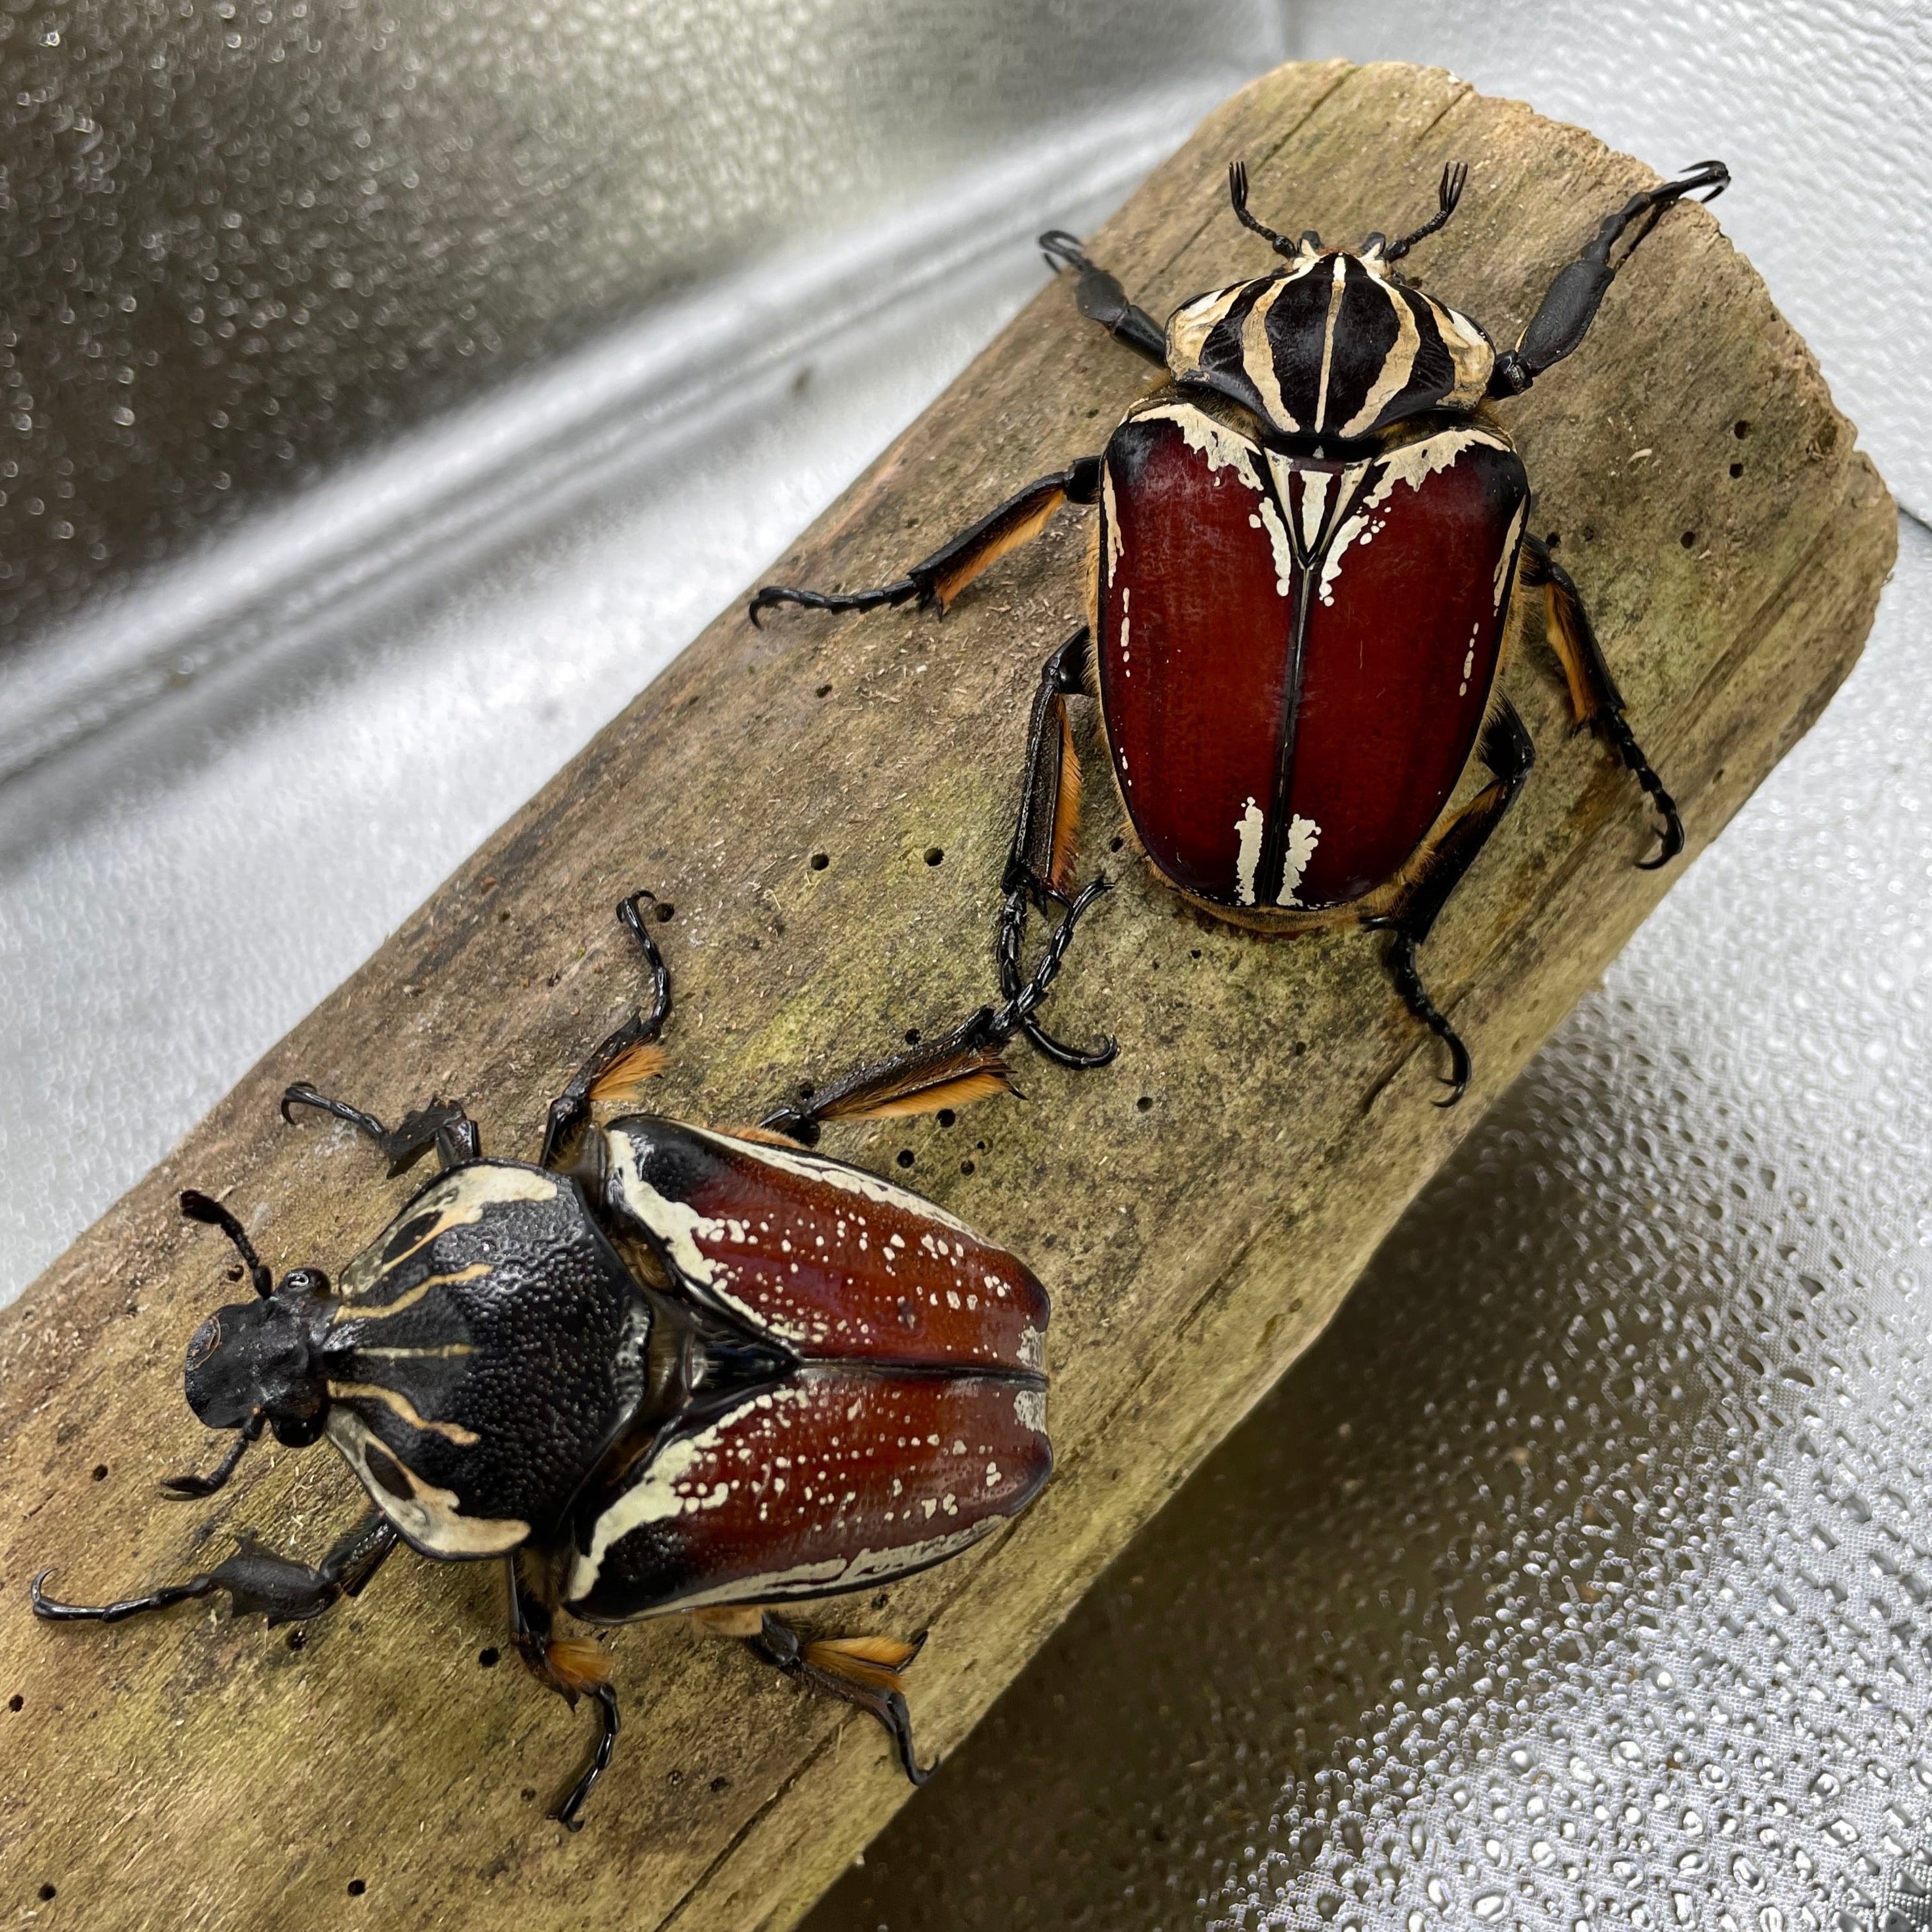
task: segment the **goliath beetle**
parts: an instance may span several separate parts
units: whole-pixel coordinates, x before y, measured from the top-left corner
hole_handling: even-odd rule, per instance
[[[1030,906],[1067,903],[1078,770],[1066,699],[1091,686],[1124,812],[1139,848],[1168,884],[1216,918],[1280,934],[1351,922],[1390,934],[1385,960],[1401,998],[1449,1051],[1452,1105],[1470,1075],[1465,1045],[1423,987],[1415,953],[1532,770],[1534,747],[1497,678],[1514,639],[1512,589],[1540,589],[1578,722],[1593,727],[1650,796],[1664,828],[1654,868],[1682,850],[1679,813],[1640,748],[1574,582],[1528,526],[1528,478],[1494,410],[1581,344],[1618,268],[1611,252],[1634,226],[1624,261],[1670,204],[1729,182],[1718,161],[1630,198],[1553,281],[1515,348],[1498,354],[1480,324],[1394,273],[1394,264],[1450,218],[1467,180],[1463,166],[1444,168],[1433,217],[1396,242],[1372,232],[1358,251],[1281,236],[1249,212],[1244,166],[1229,169],[1232,211],[1286,265],[1182,302],[1162,328],[1064,232],[1040,237],[1049,266],[1076,272],[1078,308],[1168,378],[1131,406],[1102,452],[1038,480],[889,584],[842,594],[767,585],[751,602],[752,621],[782,602],[844,612],[913,602],[944,610],[982,569],[1038,533],[1062,504],[1099,505],[1090,558],[1088,621],[1048,658],[1032,712],[1021,808],[1003,883],[1001,969],[1018,986],[1018,933]],[[1034,1042],[1070,1066],[1102,1058],[1062,1047],[1028,1022]],[[1450,800],[1472,762],[1488,781],[1460,810]]]
[[[601,1626],[682,1611],[811,1688],[872,1712],[886,1727],[906,1776],[922,1783],[899,1678],[920,1646],[880,1636],[804,1637],[767,1608],[877,1586],[952,1556],[1020,1512],[1048,1479],[1044,1290],[1024,1264],[916,1194],[802,1148],[822,1121],[929,1112],[1010,1088],[998,1047],[1045,994],[1055,958],[1008,1004],[727,1134],[640,1112],[593,1124],[592,1102],[628,1099],[662,1067],[670,982],[634,895],[617,909],[650,962],[655,998],[603,1042],[550,1106],[537,1162],[488,1158],[461,1104],[434,1100],[394,1128],[301,1082],[286,1089],[281,1110],[321,1109],[369,1137],[399,1174],[433,1149],[440,1169],[338,1276],[299,1267],[274,1283],[235,1215],[206,1195],[184,1193],[182,1211],[227,1234],[258,1298],[209,1316],[188,1347],[185,1394],[203,1424],[239,1433],[212,1474],[172,1478],[175,1496],[213,1495],[266,1428],[291,1448],[328,1438],[368,1492],[368,1512],[314,1567],[243,1538],[238,1553],[190,1580],[101,1606],[58,1601],[34,1578],[31,1603],[42,1619],[108,1623],[224,1591],[238,1613],[304,1620],[361,1592],[400,1540],[430,1558],[504,1562],[512,1640],[532,1674],[569,1700],[592,1697],[602,1724],[588,1765],[550,1814],[571,1829],[617,1737],[620,1712],[605,1652],[592,1640],[557,1634],[559,1613]]]

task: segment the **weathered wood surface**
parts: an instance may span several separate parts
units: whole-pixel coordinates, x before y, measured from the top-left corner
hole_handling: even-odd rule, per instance
[[[905,1796],[872,1720],[810,1699],[678,1623],[621,1633],[613,1642],[627,1726],[584,1833],[566,1838],[541,1814],[585,1743],[585,1720],[483,1651],[502,1641],[496,1571],[395,1560],[364,1598],[312,1627],[305,1647],[205,1610],[104,1630],[42,1628],[26,1614],[27,1580],[46,1564],[80,1598],[177,1576],[244,1526],[313,1554],[356,1510],[350,1478],[331,1452],[260,1451],[217,1506],[160,1501],[156,1479],[210,1454],[178,1394],[184,1340],[227,1286],[219,1240],[175,1215],[183,1184],[223,1189],[274,1263],[340,1265],[399,1198],[346,1131],[280,1125],[273,1096],[300,1076],[392,1114],[433,1090],[463,1092],[500,1151],[532,1148],[543,1099],[637,984],[612,903],[644,884],[676,908],[662,932],[680,998],[661,1104],[698,1119],[741,1120],[797,1076],[955,1015],[988,990],[991,912],[1036,667],[1078,617],[1084,530],[1074,515],[970,591],[951,616],[780,615],[759,634],[734,608],[36,1285],[0,1330],[0,1910],[76,1926],[776,1927],[794,1919]],[[1633,787],[1568,724],[1553,659],[1535,640],[1508,676],[1540,757],[1532,784],[1426,951],[1430,980],[1475,1049],[1477,1088],[1459,1112],[1432,1108],[1438,1050],[1401,1010],[1360,937],[1267,944],[1194,916],[1122,855],[1122,889],[1090,921],[1054,1012],[1060,1030],[1118,1030],[1118,1064],[1086,1077],[1026,1063],[1029,1103],[993,1102],[952,1126],[835,1132],[833,1150],[886,1168],[909,1148],[914,1182],[1033,1260],[1053,1292],[1058,1478],[1033,1512],[995,1546],[824,1621],[934,1633],[912,1682],[922,1749],[952,1747],[1108,1558],[1319,1330],[1402,1206],[1609,960],[1675,875],[1635,870],[1652,835]],[[1534,527],[1560,532],[1652,755],[1706,842],[1820,710],[1857,656],[1895,541],[1892,505],[1800,344],[1708,214],[1670,213],[1612,291],[1586,350],[1509,410],[1540,495]],[[1094,242],[1154,314],[1266,258],[1225,212],[1225,163],[1245,154],[1264,217],[1348,239],[1420,219],[1446,159],[1472,164],[1462,209],[1414,264],[1430,284],[1510,340],[1552,273],[1646,169],[1436,70],[1284,68],[1220,109]],[[1145,372],[1074,312],[1066,286],[1050,286],[783,562],[794,581],[872,581],[1026,479],[1098,444]],[[1096,784],[1087,846],[1103,858],[1119,818]]]

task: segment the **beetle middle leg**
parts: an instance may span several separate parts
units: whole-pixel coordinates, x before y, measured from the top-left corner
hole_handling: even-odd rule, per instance
[[[656,1042],[670,1014],[672,1002],[668,968],[644,922],[642,907],[653,895],[642,890],[630,894],[616,908],[616,916],[640,944],[652,976],[652,1002],[648,1014],[634,1012],[594,1049],[560,1094],[549,1105],[539,1162],[547,1168],[555,1165],[558,1154],[575,1128],[586,1118],[592,1100],[629,1096],[634,1090],[662,1070],[666,1056]]]
[[[45,1621],[113,1622],[222,1591],[229,1594],[236,1616],[262,1612],[272,1625],[314,1618],[344,1598],[358,1595],[399,1541],[399,1532],[380,1510],[372,1507],[313,1568],[266,1548],[245,1535],[236,1554],[208,1572],[142,1597],[97,1606],[76,1605],[50,1598],[44,1593],[45,1570],[33,1579],[30,1594],[34,1614]]]
[[[590,1696],[598,1706],[599,1729],[590,1759],[576,1780],[547,1816],[573,1833],[583,1827],[580,1812],[592,1789],[610,1763],[621,1726],[618,1703],[608,1654],[590,1638],[558,1638],[554,1635],[554,1612],[546,1596],[530,1586],[524,1574],[523,1552],[514,1552],[506,1559],[511,1640],[532,1676],[559,1694],[573,1709],[580,1696]]]
[[[392,1178],[406,1171],[432,1148],[436,1149],[440,1166],[445,1169],[481,1156],[480,1132],[460,1102],[433,1099],[425,1108],[412,1109],[395,1129],[386,1128],[376,1118],[347,1103],[322,1094],[307,1082],[296,1082],[286,1088],[280,1106],[284,1120],[293,1124],[292,1106],[312,1107],[345,1121],[373,1141],[389,1162]]]
[[[922,608],[936,604],[942,614],[969,584],[998,559],[1036,537],[1062,504],[1090,505],[1098,500],[1102,459],[1092,455],[1030,484],[890,584],[853,592],[823,592],[794,586],[763,586],[752,598],[748,613],[755,626],[766,610],[786,603],[837,611],[865,610],[916,601]]]
[[[709,1634],[740,1639],[754,1655],[824,1695],[832,1696],[872,1714],[886,1730],[905,1777],[916,1786],[924,1784],[932,1773],[916,1762],[908,1710],[898,1681],[922,1647],[924,1636],[910,1642],[880,1636],[807,1640],[771,1613],[751,1606],[695,1611],[692,1621]]]
[[[1573,580],[1555,560],[1546,543],[1533,536],[1526,536],[1521,579],[1526,587],[1544,590],[1547,634],[1562,665],[1577,722],[1591,726],[1613,748],[1652,801],[1663,821],[1660,849],[1652,858],[1640,862],[1642,869],[1657,869],[1675,858],[1684,848],[1684,832],[1677,806],[1646,759],[1626,719],[1624,702],[1604,656]]]
[[[1493,781],[1455,818],[1424,853],[1390,910],[1364,922],[1370,928],[1391,934],[1385,962],[1409,1011],[1442,1040],[1451,1057],[1450,1095],[1437,1106],[1452,1106],[1462,1098],[1472,1070],[1467,1048],[1450,1022],[1435,1006],[1423,985],[1416,964],[1416,949],[1427,939],[1435,921],[1516,797],[1534,763],[1534,746],[1514,706],[1502,698],[1484,730],[1479,753]]]

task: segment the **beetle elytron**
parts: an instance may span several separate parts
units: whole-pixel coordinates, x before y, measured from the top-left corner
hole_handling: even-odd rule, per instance
[[[1026,1267],[920,1196],[798,1147],[821,1121],[928,1112],[1006,1088],[997,1047],[1046,994],[1045,967],[1016,1004],[978,1012],[943,1040],[862,1070],[734,1136],[639,1113],[592,1125],[592,1102],[628,1097],[663,1064],[656,1038],[670,1011],[668,973],[638,914],[638,894],[617,909],[652,966],[654,1006],[612,1034],[551,1106],[538,1164],[488,1159],[460,1105],[434,1100],[394,1128],[298,1082],[282,1105],[326,1110],[370,1137],[399,1173],[434,1148],[442,1169],[332,1283],[308,1267],[273,1281],[233,1214],[203,1195],[184,1194],[183,1212],[226,1232],[259,1298],[210,1316],[188,1345],[185,1394],[202,1423],[240,1435],[211,1476],[174,1478],[174,1494],[203,1497],[220,1490],[264,1427],[294,1448],[328,1436],[364,1484],[373,1506],[314,1568],[254,1544],[189,1581],[104,1606],[66,1604],[32,1585],[33,1610],[46,1620],[110,1622],[225,1591],[238,1612],[302,1620],[362,1590],[400,1539],[429,1558],[505,1562],[513,1641],[532,1673],[568,1699],[594,1698],[602,1722],[589,1764],[551,1815],[571,1828],[617,1736],[619,1712],[605,1652],[592,1640],[555,1634],[559,1611],[598,1625],[682,1611],[808,1685],[877,1715],[910,1779],[922,1782],[898,1678],[919,1646],[878,1636],[806,1640],[765,1607],[878,1586],[950,1557],[1022,1510],[1051,1472],[1045,1420],[1046,1294]]]
[[[1404,1001],[1449,1050],[1452,1105],[1470,1072],[1464,1045],[1422,986],[1415,951],[1521,787],[1534,760],[1532,740],[1497,682],[1510,639],[1512,588],[1540,588],[1577,719],[1592,724],[1648,794],[1664,826],[1658,866],[1683,848],[1678,810],[1640,748],[1573,582],[1528,527],[1528,478],[1488,403],[1516,396],[1582,343],[1615,273],[1611,250],[1634,227],[1624,260],[1671,203],[1729,182],[1720,162],[1630,198],[1553,281],[1515,349],[1498,354],[1479,323],[1401,279],[1394,266],[1454,212],[1467,170],[1445,168],[1434,217],[1395,242],[1374,232],[1357,252],[1277,234],[1249,212],[1244,166],[1228,174],[1234,213],[1286,260],[1283,268],[1189,299],[1160,327],[1063,232],[1040,238],[1050,266],[1076,271],[1078,307],[1171,379],[1132,406],[1103,451],[1034,483],[890,584],[840,595],[771,585],[752,599],[752,619],[780,602],[850,611],[914,601],[944,608],[991,562],[1038,533],[1062,503],[1097,504],[1088,622],[1048,659],[1034,709],[1022,807],[1003,885],[1002,967],[1011,992],[1026,908],[1067,904],[1076,759],[1065,700],[1092,682],[1120,795],[1141,848],[1170,885],[1219,918],[1280,932],[1350,922],[1390,934],[1387,963]],[[1473,751],[1489,782],[1459,812],[1449,803]],[[1098,1059],[1058,1046],[1028,1022],[1034,1042],[1073,1066]]]

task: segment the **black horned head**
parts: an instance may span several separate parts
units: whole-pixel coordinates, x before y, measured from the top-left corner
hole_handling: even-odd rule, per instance
[[[221,1228],[238,1252],[257,1299],[218,1309],[202,1322],[188,1344],[184,1372],[185,1397],[205,1426],[240,1430],[239,1438],[212,1474],[170,1478],[164,1486],[176,1496],[196,1497],[212,1494],[226,1483],[246,1450],[268,1426],[284,1446],[303,1447],[320,1437],[328,1406],[327,1384],[316,1350],[320,1328],[327,1322],[328,1279],[317,1269],[291,1270],[277,1286],[234,1214],[208,1196],[190,1190],[180,1197],[184,1217]]]

